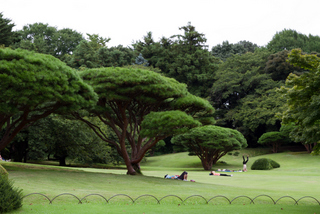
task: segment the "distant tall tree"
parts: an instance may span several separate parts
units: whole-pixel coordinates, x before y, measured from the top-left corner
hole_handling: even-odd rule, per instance
[[[294,73],[298,74],[303,72],[304,70],[298,67],[291,65],[288,61],[287,63],[289,51],[288,50],[284,50],[277,53],[273,54],[272,54],[268,57],[268,61],[266,63],[265,71],[266,73],[271,74],[271,78],[276,81],[285,81],[287,77],[290,73]]]
[[[76,48],[72,55],[67,60],[68,65],[74,68],[81,69],[89,68],[110,67],[122,67],[127,65],[131,65],[134,61],[134,53],[132,49],[128,47],[124,47],[121,45],[114,47],[108,48],[107,44],[110,40],[110,38],[105,38],[101,37],[97,34],[88,34],[88,40],[83,40]]]
[[[219,60],[212,56],[210,52],[207,49],[205,34],[200,33],[195,30],[195,27],[188,23],[188,25],[178,28],[183,31],[183,34],[174,35],[169,38],[161,38],[159,42],[154,42],[151,33],[144,37],[144,41],[140,41],[133,45],[138,53],[142,53],[143,57],[149,62],[151,66],[160,68],[162,73],[169,77],[174,78],[179,81],[188,85],[188,89],[193,95],[204,97],[209,97],[209,89],[214,81],[213,77],[219,63]]]
[[[172,77],[179,81],[187,84],[190,92],[198,96],[205,97],[209,96],[209,89],[214,80],[214,73],[217,69],[218,60],[211,56],[210,52],[207,50],[206,39],[203,34],[196,31],[194,25],[193,27],[190,22],[189,24],[178,29],[184,31],[183,35],[179,34],[170,37],[176,41],[172,48],[172,50],[175,55],[174,61],[169,67],[169,71],[163,71],[170,77]]]
[[[0,151],[4,149],[22,129],[38,120],[47,116],[54,112],[65,113],[84,107],[89,107],[96,103],[97,99],[97,94],[93,91],[92,87],[85,83],[83,81],[75,71],[53,56],[36,53],[21,49],[13,50],[7,48],[5,49],[0,49],[0,89],[1,93],[0,100],[0,127],[4,129],[0,138]]]
[[[220,44],[219,44],[213,47],[212,48],[211,52],[213,56],[214,56],[221,59],[221,60],[226,61],[226,59],[230,57],[234,54],[238,54],[239,55],[244,54],[248,52],[252,52],[253,53],[258,46],[257,45],[245,40],[243,41],[241,41],[235,44],[231,44],[227,41],[224,41],[221,46]]]
[[[99,66],[102,67],[122,67],[127,65],[131,65],[134,61],[134,53],[132,49],[127,47],[123,47],[122,45],[117,45],[119,46],[109,48],[105,47],[100,48],[97,52],[98,62]]]
[[[110,41],[110,38],[105,38],[101,37],[97,34],[87,34],[88,38],[88,40],[82,40],[78,46],[75,49],[72,56],[69,57],[68,61],[68,65],[74,68],[78,68],[82,67],[83,69],[86,68],[94,68],[101,67],[103,66],[99,64],[98,49],[106,47],[106,43]]]
[[[62,60],[66,57],[65,54],[72,54],[76,47],[83,39],[82,34],[70,29],[66,28],[58,31],[56,27],[52,27],[47,24],[39,23],[35,23],[24,26],[22,30],[18,31],[20,37],[20,41],[14,45],[14,48],[20,48],[40,53],[49,54]]]
[[[166,42],[155,42],[152,36],[152,32],[148,32],[146,36],[143,37],[143,41],[138,41],[131,46],[133,46],[137,56],[141,53],[144,58],[144,59],[148,60],[149,65],[154,67],[158,67],[162,70],[167,70],[163,68],[165,66],[161,66],[158,61],[163,61],[163,59],[159,60],[160,57],[166,56],[171,57],[170,52],[168,53],[166,52],[166,48],[170,47],[172,42],[171,40],[164,38],[160,39],[162,40],[160,41],[165,40],[169,42],[165,44],[162,44]]]
[[[216,80],[212,86],[212,91],[211,100],[216,110],[215,115],[217,119],[217,124],[224,127],[235,128],[244,134],[250,146],[254,146],[261,135],[267,131],[277,131],[280,127],[280,119],[276,117],[276,114],[284,103],[284,99],[279,95],[275,93],[276,88],[284,84],[283,81],[273,81],[269,74],[266,74],[264,70],[270,51],[260,51],[253,53],[248,53],[241,55],[234,55],[221,64],[215,76]]]
[[[305,141],[310,144],[319,142],[320,138],[319,132],[320,116],[320,78],[319,74],[320,58],[314,54],[303,54],[301,49],[295,49],[290,52],[288,60],[293,66],[298,66],[306,70],[302,75],[290,74],[286,82],[286,85],[279,90],[285,97],[287,106],[287,110],[282,113],[282,123],[287,124],[294,123],[297,127],[300,134],[305,133],[301,138],[309,140]],[[315,148],[320,149],[317,145]],[[319,153],[318,149],[315,153]],[[293,136],[295,137],[300,138],[299,136]]]
[[[55,34],[57,31],[56,27],[51,27],[47,25],[49,24],[38,23],[34,23],[36,24],[31,24],[24,26],[22,30],[18,31],[21,37],[21,41],[17,44],[16,43],[15,48],[20,48],[46,54],[54,55],[55,53],[55,46],[56,48],[55,39]]]
[[[10,22],[13,20],[8,19],[3,17],[3,13],[1,11],[0,16],[0,45],[4,45],[7,47],[11,45],[14,42],[14,38],[17,36],[16,32],[12,31],[15,24]]]
[[[72,55],[75,49],[80,43],[80,41],[84,40],[83,35],[73,30],[68,28],[63,28],[65,29],[58,30],[56,34],[56,38],[57,46],[55,50],[55,55],[53,55],[61,60],[65,61],[66,55]]]
[[[81,68],[79,67],[86,68],[93,68],[100,67],[99,64],[98,59],[97,50],[92,47],[88,41],[84,40],[82,40],[79,45],[78,45],[74,51],[72,56],[69,57],[67,63],[70,67],[75,68]]]
[[[316,52],[320,53],[320,37],[318,36],[312,36],[311,34],[308,36],[291,29],[284,29],[284,30],[275,34],[270,42],[267,44],[267,48],[271,51],[275,53],[280,51],[287,50],[289,51],[296,48],[299,48],[308,53],[315,52]]]
[[[97,50],[103,47],[106,47],[107,43],[112,39],[110,38],[105,38],[101,37],[97,34],[89,34],[87,33],[89,44],[94,50]]]

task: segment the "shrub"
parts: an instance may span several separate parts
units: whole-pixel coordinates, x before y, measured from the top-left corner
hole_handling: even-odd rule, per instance
[[[235,152],[234,153],[234,154],[232,155],[237,156],[241,153],[237,151]]]
[[[11,211],[20,208],[22,205],[22,190],[20,190],[16,188],[13,187],[13,183],[10,179],[9,181],[7,174],[2,174],[2,170],[1,169],[0,181],[0,213],[10,212]],[[3,167],[0,168],[2,169]]]
[[[273,160],[269,159],[271,164],[273,168],[279,168],[280,166],[280,164]]]
[[[0,176],[3,176],[7,178],[8,177],[8,173],[5,168],[1,165],[0,166]]]
[[[281,165],[276,162],[270,159],[264,158],[260,158],[262,159],[258,159],[252,164],[251,169],[254,170],[270,170],[274,168],[279,168],[280,166]]]

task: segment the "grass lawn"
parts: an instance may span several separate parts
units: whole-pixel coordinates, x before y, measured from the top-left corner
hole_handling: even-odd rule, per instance
[[[239,156],[227,155],[221,159],[224,163],[217,164],[214,169],[222,168],[238,170],[242,168],[242,154],[250,154],[250,159],[247,165],[249,172],[234,172],[232,177],[209,176],[209,172],[203,170],[198,158],[194,156],[188,156],[186,152],[147,158],[141,165],[143,176],[128,176],[125,169],[105,169],[70,167],[64,167],[6,162],[0,162],[9,171],[9,178],[14,179],[14,186],[23,189],[23,194],[38,193],[44,194],[51,200],[56,196],[63,193],[68,193],[69,195],[62,195],[54,199],[51,205],[43,195],[32,195],[25,198],[23,207],[11,213],[170,213],[174,212],[195,213],[212,213],[217,212],[222,213],[315,213],[320,214],[320,205],[313,198],[302,198],[296,206],[294,201],[306,196],[311,196],[320,201],[320,157],[310,155],[304,152],[285,152],[277,154],[264,154],[262,150],[242,150]],[[263,157],[270,158],[278,162],[282,167],[268,171],[250,170],[251,165],[257,159]],[[179,174],[184,170],[188,171],[188,178],[197,182],[192,182],[164,179],[165,174]],[[260,195],[269,195],[256,198],[253,205],[250,200]],[[83,204],[78,204],[78,199],[70,195],[70,193],[82,200]],[[112,197],[117,194],[124,194],[129,196],[133,199],[123,195]],[[175,195],[179,197],[164,197],[168,195]],[[105,197],[109,201],[107,203],[101,196]],[[278,202],[275,206],[272,199]],[[228,199],[233,202],[230,206]],[[161,199],[160,205],[156,202]],[[179,198],[187,201],[181,202]],[[214,197],[220,195],[224,197]],[[206,204],[209,199],[213,199]],[[151,195],[139,197],[143,195]]]

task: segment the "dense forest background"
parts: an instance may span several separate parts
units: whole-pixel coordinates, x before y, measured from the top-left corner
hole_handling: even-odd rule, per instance
[[[281,133],[282,139],[278,142],[290,144],[297,143],[305,145],[307,150],[311,152],[310,143],[305,140],[289,137],[294,127],[282,126],[281,113],[286,110],[286,98],[276,91],[284,86],[289,73],[300,75],[308,70],[288,63],[288,55],[292,49],[300,48],[304,54],[320,54],[320,36],[304,35],[292,29],[286,29],[275,33],[271,41],[265,46],[259,46],[249,41],[240,41],[234,44],[225,41],[209,50],[205,34],[197,32],[196,27],[189,23],[179,28],[181,34],[172,36],[168,38],[164,37],[156,41],[153,37],[151,32],[141,36],[141,40],[133,42],[131,46],[125,47],[121,45],[114,47],[107,47],[111,38],[103,38],[96,34],[83,35],[75,30],[67,28],[59,29],[44,23],[35,23],[26,25],[20,30],[13,32],[14,22],[0,13],[0,43],[3,47],[18,48],[51,55],[66,63],[70,67],[79,71],[89,68],[112,67],[136,67],[153,71],[186,84],[190,93],[208,100],[215,109],[214,117],[216,121],[216,125],[240,131],[246,139],[249,147],[258,147],[267,142],[259,138],[266,133]],[[90,129],[80,122],[53,114],[24,129],[6,149],[1,152],[3,157],[17,161],[35,160],[44,158],[60,160],[60,164],[64,166],[66,158],[83,163],[119,163],[121,159],[112,148],[96,136]],[[175,147],[171,142],[170,137],[159,143],[150,151],[149,155],[162,154],[182,151],[180,147]],[[112,134],[106,127],[106,133]]]

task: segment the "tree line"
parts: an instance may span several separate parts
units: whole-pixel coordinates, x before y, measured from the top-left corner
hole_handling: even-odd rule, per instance
[[[289,118],[287,114],[295,106],[289,104],[289,89],[295,86],[290,79],[306,78],[312,69],[316,74],[317,68],[308,64],[316,62],[320,41],[318,36],[307,36],[290,29],[277,32],[266,47],[260,47],[248,41],[241,41],[233,45],[226,41],[208,50],[205,35],[196,31],[195,27],[190,23],[180,28],[182,33],[154,41],[151,31],[140,40],[133,43],[131,47],[106,47],[111,38],[102,38],[97,34],[89,35],[87,40],[79,33],[71,29],[58,29],[42,23],[30,24],[17,31],[12,31],[13,24],[1,14],[0,20],[1,30],[0,44],[13,49],[23,49],[53,56],[47,60],[58,64],[62,61],[67,68],[61,66],[58,70],[69,70],[89,85],[94,93],[90,95],[98,105],[92,110],[80,105],[70,111],[72,115],[61,117],[58,108],[69,109],[65,105],[51,107],[51,111],[45,112],[54,101],[47,100],[44,109],[33,107],[37,110],[28,116],[32,118],[42,118],[40,113],[44,113],[43,119],[38,121],[29,119],[21,128],[33,123],[28,128],[28,141],[22,134],[24,129],[18,129],[15,140],[32,142],[30,133],[37,135],[44,134],[41,139],[45,139],[52,130],[33,132],[38,123],[43,123],[42,127],[52,127],[55,121],[62,122],[58,126],[64,127],[56,133],[71,132],[66,127],[80,127],[87,129],[85,137],[75,134],[71,140],[66,136],[57,141],[52,133],[52,140],[43,140],[57,143],[56,145],[46,146],[42,153],[61,157],[61,164],[66,157],[76,156],[89,161],[100,161],[107,162],[116,158],[111,156],[117,151],[118,157],[126,162],[129,173],[134,174],[139,168],[139,163],[147,152],[164,139],[167,146],[172,144],[189,148],[196,148],[188,144],[200,131],[198,127],[190,139],[177,134],[188,133],[184,131],[174,133],[168,122],[162,121],[163,117],[173,119],[176,110],[182,111],[200,123],[205,128],[211,128],[213,132],[221,127],[237,130],[243,135],[245,139],[237,138],[237,146],[231,146],[228,151],[246,146],[255,147],[261,144],[271,144],[275,153],[279,145],[288,142],[302,142],[310,152],[313,146],[318,144],[316,124],[301,124],[306,114],[302,116],[302,110],[295,113],[303,119],[297,120],[298,116]],[[176,87],[182,83],[185,88],[179,99],[153,90],[158,89],[168,92],[169,88]],[[217,145],[204,140],[205,146],[199,140],[197,145],[207,148],[206,153],[215,154],[218,158],[221,151],[216,151]],[[11,114],[3,117],[2,127],[12,125],[12,129],[19,127]],[[98,155],[89,157],[97,147],[91,145],[100,145],[111,155],[103,157]],[[169,83],[157,84],[141,78],[149,79],[170,78]],[[61,154],[53,149],[59,143],[65,146],[65,154]],[[171,116],[155,115],[152,111],[171,112]],[[31,155],[39,146],[39,141],[29,148]],[[12,136],[2,128],[3,138]],[[138,101],[138,89],[145,92]],[[27,114],[20,108],[13,111],[25,115]],[[133,68],[138,69],[133,77],[129,71]],[[154,125],[158,132],[146,131]],[[67,147],[67,142],[71,144],[73,140],[77,146]],[[2,103],[8,102],[9,96],[2,98]],[[187,130],[200,125],[189,124]],[[55,79],[51,84],[55,85],[62,80]],[[169,127],[160,131],[157,126],[162,127],[166,125]],[[1,107],[3,112],[9,112],[8,108]],[[290,50],[300,48],[301,52],[294,52]],[[197,154],[202,161],[205,154]],[[203,164],[208,170],[213,165]],[[310,63],[308,56],[316,57]],[[84,127],[79,121],[85,122],[88,126]],[[309,102],[316,96],[308,96]],[[218,159],[208,161],[208,163],[215,163]],[[52,70],[42,76],[56,72]],[[53,89],[68,87],[62,85]],[[123,67],[119,71],[113,67]],[[21,82],[25,82],[25,77],[21,77]],[[299,57],[307,60],[300,62]],[[13,97],[19,96],[12,91]],[[270,138],[265,136],[274,133]],[[41,88],[41,84],[33,88]],[[177,136],[170,141],[172,135]],[[23,143],[16,143],[16,147]],[[169,96],[172,100],[168,103]],[[308,136],[313,136],[312,141]],[[143,123],[146,127],[143,131]]]

